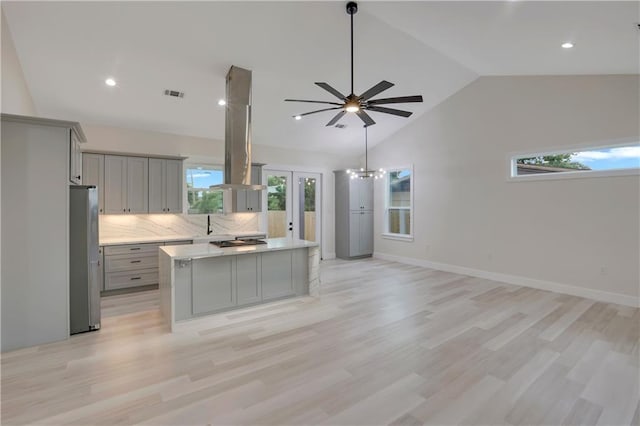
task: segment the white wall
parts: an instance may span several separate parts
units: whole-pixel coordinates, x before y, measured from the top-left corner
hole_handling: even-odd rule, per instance
[[[154,132],[94,125],[82,123],[88,142],[83,145],[83,150],[90,150],[157,155],[169,155],[189,157],[189,161],[216,164],[224,164],[224,141]],[[265,167],[301,171],[317,172],[323,174],[322,245],[324,258],[335,257],[334,212],[334,189],[333,170],[348,167],[355,163],[355,159],[335,156],[323,153],[291,149],[285,149],[261,145],[253,143],[252,161],[256,163],[266,163]]]
[[[413,263],[437,266],[483,276],[495,276],[509,281],[623,303],[638,303],[639,285],[639,197],[640,185],[638,176],[608,177],[524,182],[507,182],[508,154],[517,151],[544,150],[584,143],[639,137],[638,76],[618,76],[481,77],[412,124],[377,146],[370,153],[370,164],[375,167],[414,165],[415,206],[414,211],[414,242],[393,241],[381,238],[383,223],[383,187],[379,182],[376,187],[375,254],[413,259]],[[485,274],[483,270],[503,275]]]
[[[20,62],[18,58],[4,13],[3,11],[1,14],[1,92],[0,96],[1,102],[1,110],[3,113],[36,116],[36,109],[34,103],[26,83]]]

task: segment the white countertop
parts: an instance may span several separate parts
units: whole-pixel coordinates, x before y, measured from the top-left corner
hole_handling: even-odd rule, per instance
[[[304,240],[285,238],[272,238],[264,240],[268,243],[264,244],[238,247],[220,248],[210,243],[186,245],[166,246],[159,248],[173,259],[201,258],[231,255],[236,255],[281,250],[287,250],[301,248],[314,247],[318,246],[318,243]]]
[[[235,238],[249,235],[264,234],[257,231],[252,232],[238,232],[231,234],[190,235],[178,235],[174,234],[163,236],[127,237],[101,237],[99,241],[99,246],[105,246],[131,244],[138,244],[163,242],[184,241],[188,240],[193,241],[194,244],[203,243],[207,243],[210,241],[215,241],[234,240]]]

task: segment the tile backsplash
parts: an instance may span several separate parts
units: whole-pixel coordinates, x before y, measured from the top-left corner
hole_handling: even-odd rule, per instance
[[[130,237],[137,238],[143,237],[190,236],[206,235],[207,221],[207,215],[163,214],[143,214],[141,215],[101,215],[99,219],[99,231],[101,239]],[[251,232],[259,230],[259,213],[234,213],[223,215],[211,215],[211,227],[214,234],[225,234],[237,232]]]

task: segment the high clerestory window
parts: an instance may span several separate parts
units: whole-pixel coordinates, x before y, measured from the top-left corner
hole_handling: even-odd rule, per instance
[[[510,176],[519,180],[535,179],[542,177],[546,178],[569,177],[605,176],[634,174],[640,172],[640,146],[638,142],[624,144],[555,151],[513,155],[510,161]]]

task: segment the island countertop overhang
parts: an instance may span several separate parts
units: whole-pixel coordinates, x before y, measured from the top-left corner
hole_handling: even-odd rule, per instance
[[[211,257],[248,254],[282,250],[288,250],[302,248],[317,247],[319,243],[310,241],[288,238],[268,238],[264,244],[236,247],[220,248],[210,243],[186,245],[166,246],[158,248],[173,260],[196,259]]]

